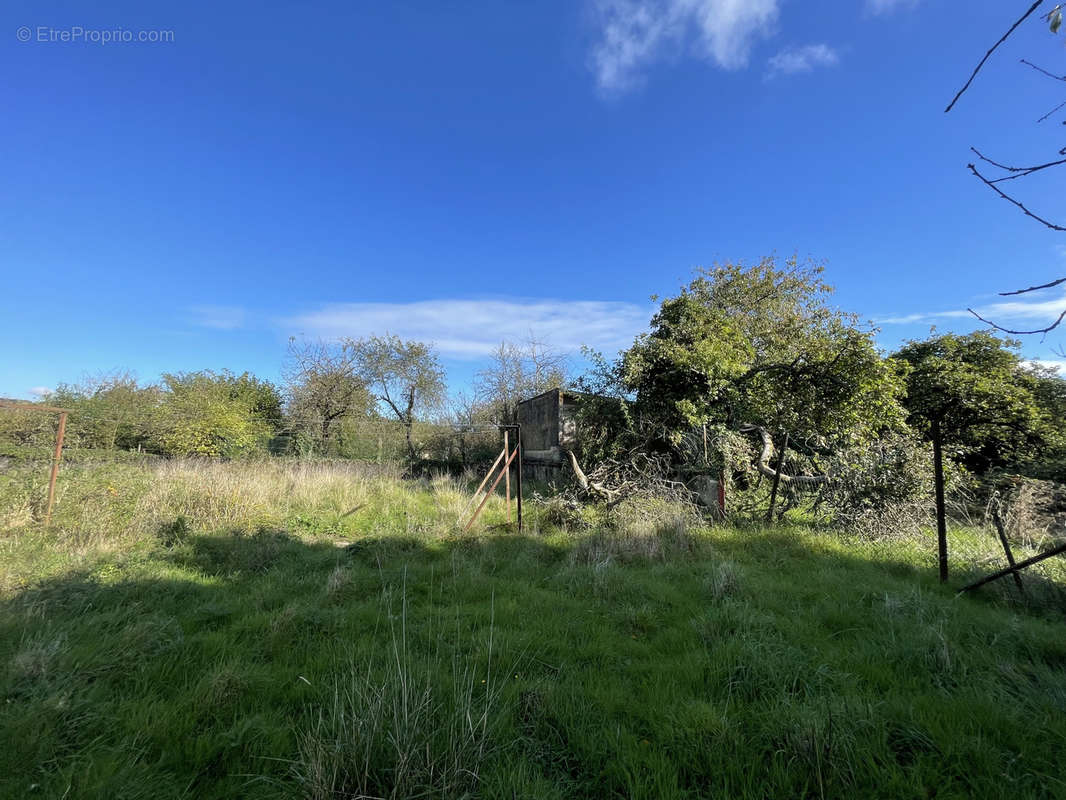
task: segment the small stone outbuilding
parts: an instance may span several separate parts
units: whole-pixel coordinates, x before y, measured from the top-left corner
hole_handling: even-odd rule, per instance
[[[577,446],[578,440],[577,412],[583,399],[583,394],[555,388],[519,403],[517,409],[517,420],[521,427],[523,451],[523,474],[531,480],[542,482],[561,482],[569,477],[570,467],[563,451]]]

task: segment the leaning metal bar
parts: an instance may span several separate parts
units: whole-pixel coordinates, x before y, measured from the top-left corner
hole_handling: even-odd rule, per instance
[[[1034,564],[1061,553],[1066,552],[1066,542],[1049,550],[1032,557],[1019,562],[1013,566],[1000,570],[966,586],[959,590],[958,594],[974,589],[1005,576],[1009,574],[1013,574]]]
[[[519,455],[517,455],[516,470],[517,528],[520,533],[523,527],[522,510],[522,463],[523,459],[521,431],[521,425],[517,423],[499,426],[504,430],[506,438],[508,431],[514,431],[515,452]],[[508,517],[510,520],[510,511],[508,511]]]
[[[467,505],[472,506],[474,501],[494,473],[501,460],[505,457],[507,453],[506,450],[502,450],[489,470]]]
[[[474,513],[474,515],[464,528],[464,532],[467,532],[476,520],[483,508],[503,477],[503,472],[501,472],[484,497]],[[504,470],[509,469],[511,463],[518,452],[517,448],[510,455],[504,465]]]

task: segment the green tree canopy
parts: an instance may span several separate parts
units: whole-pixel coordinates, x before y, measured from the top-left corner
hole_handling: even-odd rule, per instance
[[[940,424],[943,439],[965,466],[978,473],[1031,458],[1041,449],[1053,444],[1061,437],[1061,427],[1062,381],[1046,373],[1035,371],[1024,362],[1018,351],[1019,341],[1001,338],[987,331],[979,331],[966,335],[946,334],[908,343],[893,356],[908,365],[906,405],[909,424],[924,437],[930,437],[933,423]]]
[[[732,427],[750,424],[821,444],[855,442],[903,421],[898,399],[903,386],[897,366],[880,358],[874,343],[872,330],[830,304],[832,288],[822,281],[820,267],[790,259],[781,267],[772,256],[753,266],[726,264],[703,270],[677,296],[663,300],[647,332],[622,356],[621,379],[635,395],[637,412],[657,420],[674,435],[692,426],[717,422]]]
[[[67,426],[67,442],[81,447],[105,449],[135,449],[149,444],[152,428],[156,421],[163,395],[159,387],[154,385],[141,385],[133,373],[125,371],[116,371],[84,379],[78,384],[60,384],[48,400],[50,404],[69,409],[73,412]]]
[[[272,384],[255,378],[246,372],[238,376],[227,370],[216,372],[206,370],[198,372],[163,374],[165,392],[155,436],[163,453],[170,455],[236,456],[264,446],[266,441],[275,431],[280,418],[280,396]]]

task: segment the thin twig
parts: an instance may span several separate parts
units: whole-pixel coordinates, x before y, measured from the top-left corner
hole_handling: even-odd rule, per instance
[[[965,84],[955,96],[949,105],[945,108],[945,113],[950,112],[953,107],[962,95],[969,87],[984,64],[996,49],[1012,34],[1014,30],[1038,8],[1043,2],[1043,0],[1036,0],[1026,13],[1020,17],[1002,37],[988,51],[978,64]]]
[[[979,320],[1004,333],[1015,335],[1024,335],[1045,334],[1053,330],[1058,327],[1066,316],[1066,309],[1062,312],[1054,323],[1047,327],[1039,329],[1025,331],[1008,329],[986,319],[971,308],[966,309]]]
[[[1066,107],[1066,101],[1065,100],[1036,121],[1038,124],[1045,121],[1056,113],[1064,107]]]
[[[1034,64],[1023,58],[1020,62],[1029,66],[1035,70],[1053,79],[1066,82],[1066,76],[1062,76],[1056,75]]]
[[[1026,215],[1034,219],[1043,224],[1050,229],[1063,232],[1066,232],[1066,228],[1055,224],[1031,212],[1025,205],[1004,193],[995,184],[995,183],[984,176],[976,169],[975,165],[971,163],[967,165],[971,172],[983,182],[995,191],[1001,198],[1006,200],[1018,207]]]
[[[1032,286],[1024,289],[1008,292],[998,293],[1002,296],[1013,296],[1054,287],[1061,284],[1066,283],[1066,277],[1064,277],[1042,285]]]
[[[1066,159],[1062,159],[1055,161],[1037,165],[1024,167],[1015,167],[999,163],[985,156],[974,147],[971,146],[971,151],[975,153],[980,159],[1002,170],[1013,173],[1012,175],[990,180],[991,183],[997,183],[1002,181],[1026,176],[1050,167],[1066,164]]]

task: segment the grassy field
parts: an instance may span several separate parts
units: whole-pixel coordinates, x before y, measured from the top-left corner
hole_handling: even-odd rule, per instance
[[[615,526],[568,532],[534,511],[523,535],[502,529],[503,505],[495,500],[478,532],[457,533],[470,489],[452,478],[411,481],[347,464],[74,464],[63,472],[54,527],[46,531],[33,521],[43,501],[40,474],[9,466],[0,475],[0,794],[14,798],[453,797],[562,798],[782,797],[1065,797],[1061,758],[1066,738],[1066,650],[1061,567],[1054,563],[1029,577],[1030,601],[1014,603],[1009,580],[968,598],[936,583],[932,538],[866,543],[800,526],[703,528],[671,514],[621,517]],[[1000,559],[987,532],[953,532],[955,580]]]

